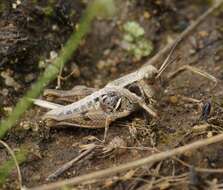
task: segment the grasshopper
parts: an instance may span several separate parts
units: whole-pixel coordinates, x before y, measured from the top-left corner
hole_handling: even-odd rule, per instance
[[[176,46],[175,44],[170,52],[168,56],[165,60],[159,71],[152,65],[146,65],[142,67],[138,70],[117,79],[113,81],[108,83],[105,87],[99,90],[91,88],[84,86],[76,86],[71,90],[66,91],[60,90],[48,89],[44,91],[44,96],[53,96],[60,100],[64,100],[68,102],[74,102],[74,103],[64,106],[59,105],[52,103],[40,100],[34,100],[34,104],[47,108],[52,109],[52,110],[46,113],[45,117],[55,118],[59,116],[65,118],[69,117],[69,115],[77,113],[81,113],[87,111],[92,108],[94,108],[96,102],[98,98],[104,94],[108,93],[111,89],[120,88],[116,90],[122,89],[136,82],[141,91],[143,89],[149,98],[152,97],[152,93],[151,86],[143,82],[138,82],[143,80],[154,81],[156,76],[160,75],[168,61],[174,50]],[[78,101],[76,100],[81,99]]]
[[[34,100],[34,104],[50,109],[43,117],[48,126],[59,126],[63,125],[87,128],[105,128],[104,142],[106,138],[109,125],[116,120],[127,116],[142,107],[147,112],[154,117],[158,117],[152,106],[152,102],[154,94],[153,85],[157,79],[170,63],[169,60],[178,43],[177,41],[173,46],[169,54],[163,63],[159,70],[151,65],[145,65],[136,71],[126,75],[108,83],[104,88],[98,90],[84,86],[77,86],[72,89],[67,91],[59,90],[49,89],[44,92],[44,96],[52,96],[59,100],[73,103],[63,106],[63,105],[41,100]],[[171,75],[170,80],[186,69],[217,82],[215,78],[207,73],[191,66],[183,66]],[[149,104],[148,106],[144,100],[149,99]],[[149,80],[149,85],[145,82]]]
[[[150,106],[145,103],[144,99],[132,92],[127,89],[115,86],[110,87],[106,87],[91,94],[80,100],[74,103],[80,103],[81,107],[76,107],[71,104],[64,106],[46,101],[40,100],[35,100],[34,103],[41,106],[52,110],[48,112],[44,115],[43,119],[47,121],[47,126],[62,126],[60,125],[73,126],[87,128],[105,128],[104,140],[106,139],[108,128],[111,123],[119,118],[125,117],[129,115],[140,107],[144,109],[150,114],[155,117],[157,117],[156,113]],[[56,95],[60,100],[61,96],[65,101],[63,93],[57,94],[59,92],[56,90],[51,90],[47,92],[47,95]],[[64,91],[66,97],[68,91]],[[87,104],[83,104],[83,102],[87,102]],[[83,90],[83,85],[80,89]]]

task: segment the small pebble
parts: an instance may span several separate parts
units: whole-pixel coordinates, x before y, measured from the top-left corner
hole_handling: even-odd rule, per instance
[[[12,112],[12,107],[4,107],[3,110],[8,113]]]
[[[151,18],[151,16],[149,12],[148,11],[144,11],[144,14],[143,15],[145,19],[147,19]]]
[[[97,67],[99,70],[103,70],[106,66],[106,62],[102,60],[97,63]]]
[[[40,174],[36,174],[30,177],[33,177],[31,178],[33,181],[37,181],[41,179],[41,175]]]
[[[12,6],[13,9],[16,9],[17,8],[17,4],[15,3],[13,3]]]
[[[32,82],[35,78],[36,77],[35,74],[31,73],[29,75],[28,73],[25,77],[25,82],[30,83],[28,82]]]
[[[38,64],[38,68],[42,69],[45,68],[46,68],[47,64],[45,61],[41,60],[40,60]]]
[[[39,125],[37,123],[28,121],[24,121],[20,122],[20,127],[21,127],[25,130],[30,130],[30,129],[35,132],[39,131]]]
[[[54,24],[53,26],[52,24],[52,30],[55,31],[59,31],[59,29],[58,25]]]
[[[50,58],[51,60],[56,58],[58,55],[56,51],[50,51]]]
[[[15,90],[17,90],[21,87],[19,83],[16,82],[12,76],[9,75],[11,74],[10,71],[2,71],[1,73],[1,77],[5,79],[5,85],[7,86],[14,87]]]
[[[170,98],[169,99],[172,104],[176,104],[178,101],[178,97],[176,96],[170,96]]]
[[[112,74],[116,74],[118,71],[117,67],[112,67],[110,70]]]
[[[201,37],[206,37],[210,34],[206,31],[201,31],[197,34]]]
[[[77,64],[76,63],[72,63],[71,65],[72,75],[75,79],[76,78],[80,77],[81,73],[79,68]]]
[[[1,93],[3,96],[7,96],[9,92],[9,90],[5,88],[1,91]]]
[[[214,55],[214,61],[220,61],[221,60],[221,56],[216,55],[215,57]]]
[[[210,130],[207,134],[208,139],[209,138],[213,136],[213,132],[211,131]]]
[[[194,55],[196,52],[196,50],[194,49],[190,49],[189,52],[190,55]]]
[[[26,130],[28,130],[32,127],[31,126],[29,122],[22,122],[20,123],[20,127],[21,127]]]

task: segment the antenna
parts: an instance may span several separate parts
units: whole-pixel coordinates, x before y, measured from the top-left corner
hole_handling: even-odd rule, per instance
[[[160,77],[160,76],[165,69],[166,69],[169,64],[174,62],[177,58],[177,57],[171,61],[169,63],[169,60],[177,46],[181,40],[180,37],[173,45],[170,51],[170,52],[166,58],[161,66],[158,71],[158,73],[156,77],[156,78]]]

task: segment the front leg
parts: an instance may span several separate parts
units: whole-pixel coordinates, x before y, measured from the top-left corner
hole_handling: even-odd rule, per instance
[[[121,95],[124,96],[129,99],[129,101],[133,104],[135,104],[139,106],[149,113],[151,115],[156,118],[157,116],[157,114],[153,109],[151,105],[147,105],[145,101],[142,97],[139,96],[127,89],[123,88],[119,88],[118,90]]]
[[[67,103],[72,103],[81,99],[97,91],[97,89],[84,86],[85,85],[80,85],[76,86],[70,90],[64,90],[50,89],[46,89],[43,94],[45,96],[46,96],[49,101],[49,98],[52,102],[52,99],[55,100],[63,101]]]
[[[109,127],[112,122],[120,118],[126,117],[131,114],[131,111],[126,111],[128,110],[121,112],[115,112],[107,116],[105,122],[105,126],[104,137],[103,142],[106,142],[106,140],[108,132]]]
[[[155,91],[154,86],[148,84],[143,80],[138,81],[137,83],[140,87],[142,89],[142,93],[144,93],[144,96],[149,99],[149,102],[154,102],[156,101],[152,98],[155,96]]]
[[[153,86],[149,84],[148,84],[143,80],[139,80],[141,81],[138,81],[128,86],[128,89],[132,92],[143,98],[144,100],[148,99],[150,103],[154,103],[156,101],[152,98],[155,96],[155,91]]]

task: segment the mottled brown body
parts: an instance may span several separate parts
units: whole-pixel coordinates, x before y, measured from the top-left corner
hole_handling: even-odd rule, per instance
[[[73,115],[73,117],[68,119],[65,119],[61,121],[58,121],[55,117],[55,119],[50,118],[46,119],[48,127],[49,126],[59,126],[63,125],[80,127],[87,128],[104,128],[107,121],[107,125],[108,125],[113,121],[119,118],[127,116],[137,109],[137,107],[138,107],[136,103],[132,102],[131,98],[126,96],[120,95],[120,93],[113,91],[111,92],[100,97],[99,97],[97,105],[92,109],[88,109],[90,110],[77,114]],[[43,94],[50,96],[53,94],[55,101],[60,100],[61,100],[61,96],[65,102],[69,102],[75,98],[79,99],[77,98],[79,97],[74,97],[77,95],[71,96],[70,91],[60,91],[60,93],[56,90],[51,89],[46,91],[48,92]],[[76,89],[76,93],[78,91],[77,87]],[[67,93],[69,96],[66,97]],[[83,89],[81,87],[80,91]],[[79,92],[78,92],[79,95],[81,93]],[[87,87],[84,88],[87,89]]]

